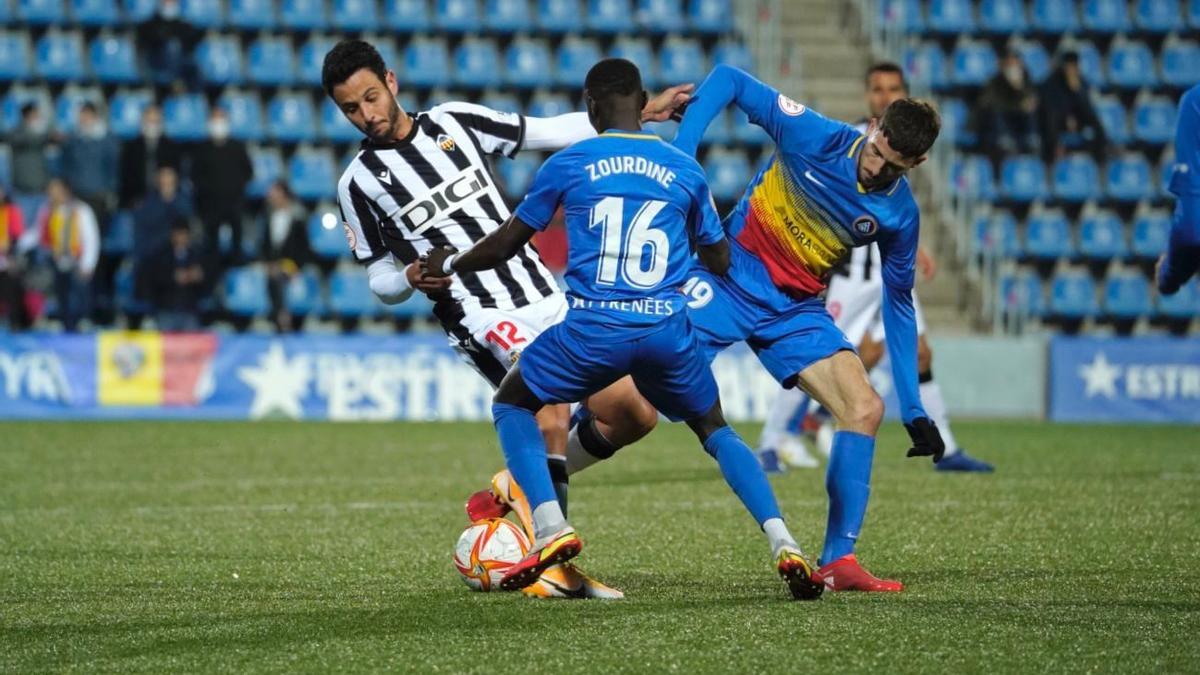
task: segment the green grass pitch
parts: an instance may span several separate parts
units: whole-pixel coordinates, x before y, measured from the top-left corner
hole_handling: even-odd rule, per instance
[[[858,551],[869,568],[909,584],[901,595],[826,594],[818,603],[792,603],[771,568],[765,542],[685,428],[663,426],[644,442],[574,479],[571,516],[587,543],[580,566],[627,593],[625,602],[550,601],[468,592],[450,563],[453,543],[466,524],[461,504],[501,463],[492,429],[485,424],[307,424],[17,423],[0,425],[0,672],[295,672],[363,671],[572,673],[577,672],[1197,672],[1200,668],[1200,444],[1195,427],[1051,426],[1038,423],[960,423],[956,430],[965,446],[999,465],[995,476],[936,475],[925,460],[905,460],[903,430],[889,423],[877,452],[872,502]],[[772,479],[791,525],[808,553],[818,553],[826,516],[823,472],[810,469]]]

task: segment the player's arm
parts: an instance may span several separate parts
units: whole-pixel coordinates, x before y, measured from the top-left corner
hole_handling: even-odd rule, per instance
[[[731,257],[730,248],[718,215],[703,169],[698,164],[694,167],[697,174],[694,185],[688,193],[693,197],[688,221],[689,233],[697,245],[697,255],[703,265],[717,276],[726,276],[731,265]]]
[[[545,118],[525,117],[525,135],[519,149],[549,151],[557,151],[580,141],[595,137],[597,133],[585,112],[576,112]],[[647,102],[641,117],[642,122],[666,120],[687,104],[695,85],[685,84],[668,88]]]
[[[1194,185],[1200,178],[1179,173],[1183,170],[1177,166],[1176,173],[1172,178],[1171,187],[1177,198],[1177,204],[1171,229],[1167,252],[1160,260],[1155,271],[1155,280],[1160,292],[1167,295],[1174,294],[1200,267],[1200,189]],[[1180,102],[1175,142],[1178,164],[1185,166],[1189,158],[1181,155],[1196,146],[1195,138],[1200,134],[1200,94],[1194,90],[1185,94]]]

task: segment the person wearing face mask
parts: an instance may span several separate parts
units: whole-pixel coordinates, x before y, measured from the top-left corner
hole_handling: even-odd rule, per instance
[[[50,174],[46,152],[49,141],[48,125],[36,102],[27,102],[20,107],[21,121],[18,127],[5,139],[11,148],[12,186],[14,192],[23,195],[31,195],[44,193],[50,178]]]
[[[1026,153],[1035,151],[1035,115],[1038,103],[1037,95],[1019,54],[1010,49],[1005,55],[999,71],[987,84],[977,99],[974,118],[982,150],[987,154],[997,169],[1004,156],[1016,152]]]
[[[191,55],[195,46],[203,35],[202,31],[183,20],[180,0],[162,0],[156,13],[147,20],[137,26],[136,39],[138,50],[145,58],[145,64],[155,85],[179,89],[192,89],[196,83],[196,71]]]
[[[161,109],[152,103],[142,113],[141,135],[124,143],[120,151],[119,176],[119,206],[124,209],[135,208],[154,187],[156,173],[160,167],[169,167],[178,171],[181,164],[181,151],[179,145],[163,134],[163,118]]]
[[[197,211],[203,226],[208,249],[213,256],[223,258],[228,264],[236,264],[242,257],[242,224],[246,189],[253,175],[252,164],[244,143],[231,137],[230,121],[227,113],[222,107],[213,107],[208,122],[209,138],[195,149],[192,159],[192,181],[195,191]],[[222,226],[229,226],[232,236],[230,245],[224,250],[219,246]]]

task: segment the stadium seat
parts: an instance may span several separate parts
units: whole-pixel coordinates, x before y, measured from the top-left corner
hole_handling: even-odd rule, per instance
[[[519,100],[514,96],[510,94],[491,91],[486,94],[480,99],[480,103],[486,107],[499,111],[506,112],[522,112],[522,106]]]
[[[507,33],[528,32],[533,30],[534,26],[530,11],[528,0],[485,0],[484,12],[486,27],[489,31],[497,33]]]
[[[236,316],[243,317],[253,317],[266,314],[269,309],[269,298],[266,274],[260,266],[233,267],[224,273],[224,306],[227,311]]]
[[[457,85],[475,88],[482,88],[501,85],[501,72],[497,65],[501,63],[500,53],[494,41],[489,39],[469,38],[463,40],[454,53],[454,80]],[[412,84],[433,86],[439,67],[434,61],[444,57],[444,44],[440,41],[423,41],[417,46],[415,40],[406,53],[405,72],[412,75],[415,68],[431,71],[420,73]],[[417,59],[419,63],[410,62],[409,57]]]
[[[1084,29],[1089,32],[1107,34],[1128,32],[1132,27],[1128,11],[1127,0],[1083,0],[1082,7],[1082,24]]]
[[[1174,138],[1176,122],[1176,106],[1168,99],[1161,97],[1154,97],[1137,103],[1133,112],[1133,132],[1134,138],[1143,143],[1154,145],[1160,145],[1171,142]]]
[[[127,260],[117,268],[113,281],[114,300],[117,310],[127,314],[144,314],[149,311],[149,307],[135,296],[135,275],[132,261]]]
[[[408,87],[435,87],[450,83],[450,56],[444,41],[436,38],[415,38],[407,45],[403,54],[403,80]],[[468,37],[455,53],[455,59],[459,72],[463,72],[463,54],[470,48],[472,55],[477,47],[467,47],[478,43],[486,45],[491,43],[477,41]],[[474,64],[479,57],[473,56],[470,63]]]
[[[366,270],[358,266],[340,267],[331,274],[329,285],[329,309],[336,317],[354,319],[375,316],[380,312],[381,305],[370,289]]]
[[[552,34],[573,33],[579,30],[583,14],[581,0],[537,0],[537,8],[535,15],[538,31]]]
[[[1158,169],[1159,179],[1159,197],[1172,201],[1176,198],[1169,190],[1174,171],[1174,157],[1173,152],[1168,145],[1168,151],[1163,153]]]
[[[285,28],[297,31],[307,31],[320,30],[327,27],[327,21],[325,15],[325,6],[323,0],[281,0],[279,13],[280,25]]]
[[[1085,82],[1093,86],[1104,86],[1107,81],[1103,58],[1098,48],[1090,41],[1080,41],[1075,47],[1079,57],[1080,72]]]
[[[1130,154],[1109,161],[1105,174],[1105,191],[1108,197],[1119,202],[1132,202],[1152,198],[1154,194],[1154,184],[1150,167],[1144,156],[1140,154]]]
[[[159,0],[122,0],[123,14],[126,22],[130,24],[134,24],[142,22],[152,17],[157,10],[159,5]]]
[[[1061,34],[1075,32],[1079,26],[1079,21],[1074,0],[1033,0],[1031,8],[1031,27],[1038,32],[1048,34]]]
[[[975,22],[971,0],[929,0],[926,27],[927,31],[947,35],[969,34],[975,32]]]
[[[1122,89],[1136,89],[1153,86],[1157,83],[1155,59],[1148,46],[1141,42],[1128,42],[1118,40],[1110,47],[1109,54],[1107,79],[1109,84]]]
[[[1104,129],[1108,141],[1113,144],[1120,145],[1127,144],[1131,139],[1126,109],[1119,99],[1111,96],[1097,98],[1094,107]]]
[[[336,208],[316,208],[306,221],[306,230],[310,247],[315,255],[319,258],[327,260],[335,260],[347,256],[348,251],[347,240],[342,222]]]
[[[104,27],[118,24],[120,20],[120,14],[116,0],[70,0],[70,12],[74,22],[84,27]]]
[[[287,39],[276,37],[263,37],[251,43],[247,51],[247,79],[252,83],[262,86],[288,86],[296,80],[296,71],[291,44]]]
[[[263,31],[273,29],[277,24],[273,0],[230,0],[229,11],[229,25],[234,28],[247,31]]]
[[[270,147],[266,148],[251,144],[247,149],[251,160],[253,171],[253,178],[247,188],[247,196],[256,199],[262,199],[266,194],[270,185],[278,179],[284,176],[284,164],[280,150],[276,147]]]
[[[1190,87],[1200,82],[1200,45],[1193,41],[1179,41],[1164,45],[1161,60],[1163,82],[1171,86],[1181,88]]]
[[[400,63],[399,54],[395,47],[395,41],[388,35],[373,34],[363,35],[363,39],[371,43],[377,50],[384,61],[387,68],[392,69],[397,69]]]
[[[984,215],[977,217],[974,223],[974,244],[976,254],[1005,258],[1016,258],[1021,252],[1021,244],[1018,236],[1016,219],[1008,210],[1000,210],[990,216]]]
[[[31,76],[31,53],[28,34],[24,32],[7,32],[0,32],[0,81],[25,80]]]
[[[542,92],[535,95],[531,100],[526,110],[526,114],[533,117],[550,117],[577,111],[577,107],[573,105],[568,97],[563,94],[550,94]]]
[[[406,301],[392,305],[384,307],[384,312],[391,317],[398,319],[408,319],[427,318],[433,315],[434,304],[424,293],[413,293]]]
[[[668,38],[659,51],[659,75],[662,81],[674,84],[683,83],[694,83],[698,85],[706,76],[708,69],[704,53],[699,43],[695,40],[685,39]]]
[[[710,122],[701,140],[701,145],[728,145],[736,142],[730,126],[730,116],[728,110],[723,110]]]
[[[312,201],[324,199],[332,200],[336,198],[336,189],[339,173],[336,169],[332,154],[327,150],[302,149],[296,152],[288,162],[289,183],[295,195],[301,199]]]
[[[1077,203],[1101,198],[1102,194],[1099,176],[1099,169],[1091,156],[1083,153],[1076,153],[1057,161],[1054,166],[1052,179],[1054,197],[1065,202]]]
[[[1027,257],[1037,260],[1056,260],[1060,258],[1070,258],[1075,253],[1069,223],[1065,215],[1059,210],[1048,210],[1031,215],[1026,226],[1026,236],[1024,252]]]
[[[315,270],[306,267],[296,274],[292,275],[284,289],[284,303],[291,314],[299,316],[304,316],[320,312],[322,308],[322,297],[320,280]],[[345,249],[345,239],[340,232],[341,228],[339,226],[335,231],[339,236]]]
[[[1131,239],[1131,252],[1134,257],[1147,261],[1155,260],[1167,250],[1171,223],[1171,219],[1167,212],[1155,210],[1146,212],[1140,215],[1134,220]]]
[[[69,33],[52,30],[37,41],[35,48],[37,72],[38,76],[50,82],[67,82],[80,79],[84,76],[86,61],[84,57],[82,38],[78,33]]]
[[[240,44],[236,39],[228,36],[210,36],[202,41],[196,48],[195,58],[198,69],[203,80],[209,85],[228,85],[241,83],[243,76],[243,64]]]
[[[997,285],[997,301],[1005,314],[1038,317],[1044,316],[1046,309],[1046,304],[1041,283],[1037,276],[1032,274],[1010,275],[1001,276]]]
[[[683,11],[680,0],[636,0],[636,20],[641,30],[653,34],[678,33],[685,24]]]
[[[749,121],[747,114],[738,107],[734,106],[729,109],[729,123],[730,135],[733,141],[742,145],[758,147],[770,143],[770,138],[766,131]]]
[[[1030,155],[1006,157],[1001,166],[1000,185],[1001,196],[1010,201],[1025,203],[1036,200],[1045,199],[1048,195],[1046,184],[1045,168],[1040,159]]]
[[[1041,84],[1051,73],[1051,61],[1046,49],[1038,42],[1023,40],[1014,45],[1021,57],[1030,79],[1036,84]]]
[[[1179,291],[1169,296],[1158,294],[1156,313],[1159,316],[1186,321],[1190,321],[1200,314],[1200,281],[1194,280],[1182,285]]]
[[[533,153],[520,153],[516,157],[499,160],[495,162],[503,184],[505,194],[515,201],[524,197],[538,169],[542,163],[542,158]]]
[[[400,33],[411,34],[423,34],[431,29],[432,23],[427,0],[384,0],[383,18],[387,28]]]
[[[166,135],[178,141],[186,142],[203,140],[208,137],[207,128],[207,120],[209,109],[207,102],[202,94],[180,94],[168,98],[163,104],[164,128]]]
[[[61,26],[66,24],[67,18],[64,5],[62,0],[15,0],[16,16],[18,20],[32,26]]]
[[[1187,23],[1190,28],[1195,29],[1200,29],[1200,0],[1188,0],[1186,9]]]
[[[588,30],[600,33],[632,33],[635,28],[630,0],[587,0],[586,19],[586,26]]]
[[[132,212],[127,210],[121,210],[114,214],[104,235],[101,246],[106,255],[119,256],[127,255],[133,250],[134,242],[134,230]]]
[[[995,198],[996,193],[993,169],[991,163],[984,157],[980,155],[970,155],[965,157],[955,158],[948,175],[949,183],[947,187],[950,194],[959,194],[969,198],[991,201]]]
[[[941,99],[940,110],[943,128],[949,138],[954,142],[957,147],[966,148],[974,147],[977,143],[977,137],[970,129],[969,124],[970,112],[967,106],[961,99],[955,98]]]
[[[109,129],[119,139],[126,140],[137,136],[140,132],[141,118],[143,110],[153,101],[153,94],[148,90],[138,90],[134,91],[120,91],[113,95],[109,102]]]
[[[433,19],[435,27],[439,30],[451,33],[472,33],[479,32],[482,27],[478,7],[475,0],[434,0],[434,6]]]
[[[332,0],[332,26],[340,31],[353,32],[368,31],[377,28],[379,24],[378,8],[376,0]]]
[[[704,168],[713,197],[720,202],[731,202],[740,198],[752,174],[751,166],[744,153],[740,152],[714,149],[705,160]]]
[[[915,85],[921,87],[928,87],[934,90],[942,90],[949,85],[945,55],[937,44],[932,42],[924,42],[916,46],[905,47],[901,55],[901,63],[910,81]]]
[[[552,70],[552,61],[549,48],[545,41],[517,38],[504,52],[504,81],[507,85],[523,88],[531,88],[551,86],[554,82]]]
[[[328,52],[336,44],[336,40],[330,37],[314,35],[301,45],[298,53],[297,78],[300,84],[312,86],[321,86],[321,73],[324,57]]]
[[[86,102],[92,102],[103,115],[104,103],[103,92],[98,89],[83,89],[73,85],[68,85],[59,96],[55,103],[53,125],[57,131],[70,135],[76,131],[79,112],[82,105]]]
[[[567,37],[558,49],[556,62],[555,77],[556,83],[561,86],[576,88],[581,87],[588,71],[592,66],[601,59],[602,52],[595,41],[571,37]]]
[[[193,26],[202,29],[215,29],[221,27],[224,22],[223,9],[221,0],[182,0],[182,19]]]
[[[913,34],[923,32],[926,26],[920,0],[880,0],[880,12],[882,16],[882,22],[886,25],[896,27],[907,33]]]
[[[1080,222],[1079,251],[1082,257],[1090,261],[1100,262],[1125,257],[1128,251],[1124,235],[1123,223],[1117,215],[1110,211],[1105,210],[1085,215]]]
[[[1153,33],[1167,33],[1178,29],[1182,24],[1182,17],[1178,0],[1137,0],[1135,7],[1135,25],[1142,31]]]
[[[663,81],[658,74],[658,60],[654,50],[646,39],[621,37],[615,40],[609,52],[609,56],[627,59],[638,65],[641,72],[644,86],[650,90]]]
[[[1117,321],[1132,321],[1152,313],[1152,305],[1150,288],[1145,276],[1137,272],[1113,273],[1106,280],[1103,293],[1105,315]]]
[[[327,97],[323,97],[320,106],[320,130],[322,139],[335,143],[358,143],[363,137],[361,133],[345,116],[335,103]]]
[[[1057,275],[1052,279],[1049,310],[1051,314],[1062,318],[1079,320],[1094,317],[1098,313],[1095,285],[1090,275],[1085,272],[1077,270],[1068,270]]]
[[[27,102],[35,102],[45,116],[52,109],[53,103],[48,89],[41,87],[29,87],[21,85],[17,85],[10,88],[0,105],[0,131],[6,132],[14,129],[20,124],[20,108]]]
[[[955,47],[952,58],[951,83],[957,86],[982,86],[997,72],[998,64],[996,53],[990,44],[982,41],[968,40],[963,40]]]
[[[263,123],[263,110],[258,94],[234,90],[228,90],[219,98],[218,105],[225,110],[229,118],[231,136],[236,139],[251,142],[258,142],[264,139],[265,135]]]
[[[753,74],[755,70],[754,58],[749,48],[740,42],[732,41],[721,41],[712,51],[712,65],[728,65]]]
[[[134,42],[127,37],[108,34],[98,36],[91,41],[89,48],[91,71],[99,82],[106,84],[131,84],[141,80],[138,68]]]
[[[687,7],[687,17],[692,30],[700,33],[717,34],[724,33],[734,28],[733,11],[730,0],[689,0]]]
[[[280,93],[270,100],[267,109],[267,115],[270,122],[268,126],[268,136],[274,141],[288,143],[310,142],[316,139],[316,115],[311,97],[306,93]]]
[[[979,6],[979,25],[984,32],[1003,35],[1018,33],[1022,33],[1027,29],[1027,24],[1024,5],[1022,0],[982,0]]]

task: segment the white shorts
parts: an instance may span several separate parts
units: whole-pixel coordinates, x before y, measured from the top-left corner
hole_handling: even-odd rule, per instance
[[[546,329],[562,321],[569,308],[563,293],[556,292],[531,304],[512,310],[487,308],[468,311],[461,321],[461,330],[448,333],[450,344],[464,361],[497,387],[524,349]]]
[[[831,280],[826,295],[826,307],[838,326],[854,346],[859,346],[865,336],[870,336],[874,342],[885,342],[885,332],[881,314],[883,286],[878,280],[864,281],[835,275]],[[925,334],[925,324],[919,300],[914,289],[913,297],[915,318],[918,336]]]

